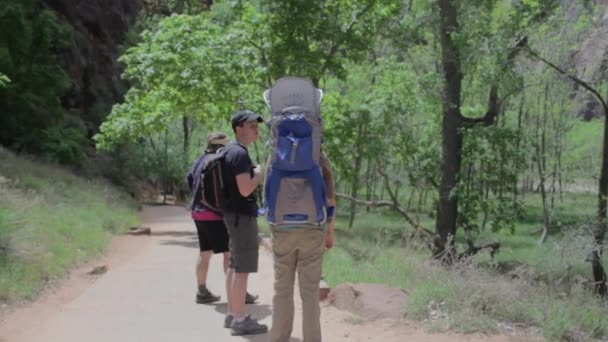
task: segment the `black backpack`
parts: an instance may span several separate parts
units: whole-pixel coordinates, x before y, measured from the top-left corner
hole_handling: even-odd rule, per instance
[[[203,206],[208,209],[219,214],[223,214],[225,206],[229,199],[229,195],[225,180],[226,175],[225,166],[225,161],[226,149],[219,149],[216,153],[211,155],[205,163],[204,163],[200,181],[201,200],[200,201]]]

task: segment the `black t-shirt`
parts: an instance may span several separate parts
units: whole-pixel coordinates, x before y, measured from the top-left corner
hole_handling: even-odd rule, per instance
[[[258,211],[257,200],[255,192],[244,198],[240,193],[236,181],[236,176],[243,173],[249,173],[252,177],[254,166],[250,158],[246,147],[237,143],[232,143],[225,148],[225,164],[226,176],[225,180],[229,195],[229,199],[225,209],[226,212],[234,212],[245,215],[256,216]]]

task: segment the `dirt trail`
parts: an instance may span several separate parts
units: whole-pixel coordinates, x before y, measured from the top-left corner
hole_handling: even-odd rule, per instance
[[[267,335],[233,337],[222,326],[226,305],[223,301],[216,305],[195,305],[194,300],[195,288],[194,263],[198,247],[194,228],[184,208],[167,206],[147,206],[142,213],[144,225],[152,228],[152,236],[122,236],[114,239],[107,255],[77,269],[55,290],[46,294],[38,301],[2,317],[0,324],[0,342],[7,342],[97,342],[145,341],[149,342],[186,341],[267,341]],[[419,341],[475,341],[494,342],[523,340],[505,336],[442,334],[428,334],[415,323],[407,321],[384,320],[364,322],[348,313],[322,303],[322,320],[324,341],[380,341],[384,342]],[[273,277],[272,258],[267,249],[261,248],[260,272],[250,278],[250,289],[260,295],[259,304],[249,305],[249,311],[270,326],[271,320],[272,281]],[[224,296],[220,257],[213,257],[209,275],[209,287]],[[302,341],[299,299],[296,294],[296,315],[292,341]],[[86,275],[92,268],[104,264],[109,268],[106,273],[96,276]]]

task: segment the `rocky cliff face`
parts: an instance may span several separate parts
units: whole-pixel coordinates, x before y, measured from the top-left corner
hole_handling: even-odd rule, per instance
[[[603,11],[600,21],[595,26],[593,30],[586,35],[579,51],[575,54],[573,62],[577,77],[587,82],[597,84],[598,81],[608,79],[608,74],[607,70],[608,64],[608,0],[601,0],[600,7]],[[581,117],[587,120],[604,115],[600,103],[587,91],[579,87],[575,100],[578,106],[577,116]],[[608,94],[600,94],[605,97]]]
[[[59,19],[71,26],[74,30],[74,38],[75,46],[69,50],[60,52],[60,59],[66,71],[73,81],[73,88],[62,100],[65,108],[85,121],[91,134],[95,132],[103,119],[109,112],[113,104],[120,101],[126,89],[126,83],[119,78],[123,69],[117,60],[121,53],[122,45],[129,29],[135,22],[142,5],[142,0],[40,0],[43,5],[55,11]]]

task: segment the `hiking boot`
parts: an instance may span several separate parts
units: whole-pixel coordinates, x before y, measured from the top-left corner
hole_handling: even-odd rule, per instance
[[[235,336],[246,335],[260,334],[267,333],[268,328],[265,324],[260,324],[254,319],[247,315],[242,322],[238,322],[237,320],[233,320],[231,326],[231,335]]]
[[[247,292],[246,295],[246,299],[245,303],[248,304],[254,304],[258,298],[260,296],[256,295],[253,295]]]
[[[208,290],[205,288],[203,289],[199,289],[199,290],[196,295],[196,303],[201,304],[207,304],[219,301],[221,296],[217,296],[213,294]]]
[[[234,316],[231,314],[227,314],[225,317],[224,324],[224,328],[230,329],[231,327],[231,325],[234,319]]]

